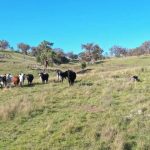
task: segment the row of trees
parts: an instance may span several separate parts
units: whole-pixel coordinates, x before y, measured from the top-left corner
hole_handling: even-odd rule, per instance
[[[102,55],[103,51],[98,44],[89,43],[85,44],[82,44],[81,47],[83,50],[83,52],[77,55],[72,52],[64,53],[63,49],[59,48],[53,48],[54,43],[46,41],[44,41],[39,44],[39,45],[35,47],[31,47],[30,45],[23,43],[19,43],[17,46],[18,50],[24,54],[25,55],[29,54],[36,57],[38,62],[40,62],[43,64],[47,64],[47,61],[50,65],[51,64],[57,63],[56,64],[67,63],[70,61],[68,60],[77,59],[78,59],[82,61],[89,62],[93,62],[97,60],[102,58]],[[10,43],[4,40],[1,40],[0,43],[0,48],[4,50],[10,48],[9,44]]]
[[[25,55],[31,55],[36,57],[38,62],[42,62],[41,63],[46,65],[47,66],[49,64],[53,65],[54,63],[59,64],[64,63],[68,63],[69,61],[69,59],[77,59],[78,57],[79,56],[73,53],[74,52],[64,53],[63,49],[59,48],[52,48],[54,44],[54,43],[46,41],[44,41],[39,44],[39,45],[35,47],[31,47],[30,45],[23,43],[19,43],[17,46],[17,51],[23,53],[25,59]],[[8,41],[4,40],[0,40],[0,50],[5,50],[9,49],[13,50],[12,46],[11,48]]]
[[[67,63],[72,59],[77,59],[81,61],[82,62],[91,62],[93,63],[98,60],[104,58],[103,53],[104,52],[102,48],[97,44],[91,43],[83,44],[81,45],[81,49],[84,51],[78,54],[78,55],[73,53],[73,52],[64,53],[63,49],[59,48],[53,48],[54,43],[48,41],[44,41],[39,44],[39,45],[35,47],[31,47],[30,45],[24,43],[20,43],[17,45],[18,51],[22,52],[24,55],[28,55],[29,54],[36,57],[38,62],[40,62],[43,64],[52,64],[57,63],[55,64]],[[150,54],[150,41],[147,41],[142,44],[142,45],[138,47],[133,49],[129,49],[119,46],[114,46],[108,50],[111,56],[119,57],[126,56],[137,56],[146,54]],[[9,49],[13,49],[14,48],[10,47],[9,42],[5,40],[0,40],[0,49],[3,50]]]
[[[145,55],[150,54],[150,41],[147,41],[145,42],[140,46],[136,48],[130,49],[125,48],[120,46],[113,46],[113,47],[109,49],[111,56],[121,57],[122,56],[134,56]]]

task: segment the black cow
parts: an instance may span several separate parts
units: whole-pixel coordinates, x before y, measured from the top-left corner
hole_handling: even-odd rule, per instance
[[[68,81],[70,86],[72,86],[74,84],[76,77],[76,73],[74,71],[70,70],[66,71],[67,73]]]
[[[0,78],[0,86],[3,87],[4,86],[5,88],[7,84],[6,75],[1,75]]]
[[[28,83],[28,85],[31,85],[34,78],[35,77],[31,74],[27,74],[26,76]]]
[[[48,83],[49,75],[48,73],[40,73],[39,75],[42,81],[42,83],[46,83],[44,82]]]
[[[59,82],[60,77],[62,82],[64,82],[62,81],[68,77],[68,72],[66,71],[64,72],[60,70],[55,71],[57,72],[58,80]]]

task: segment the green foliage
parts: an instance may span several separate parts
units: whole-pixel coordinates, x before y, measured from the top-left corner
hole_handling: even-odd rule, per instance
[[[53,66],[54,62],[56,64],[64,64],[69,63],[69,60],[65,55],[62,49],[58,48],[52,49],[53,43],[46,41],[41,42],[38,46],[39,47],[31,47],[32,53],[31,51],[32,56],[34,56],[39,57],[40,55],[40,59],[38,59],[38,63],[40,60],[41,64],[45,65],[46,68],[47,64],[46,66],[48,60],[48,64],[51,66]],[[73,53],[72,55],[74,56]]]
[[[41,63],[41,58],[38,54],[38,56],[36,56],[36,61],[39,63]]]
[[[65,64],[69,63],[69,59],[68,59],[64,56],[65,57],[61,57],[61,61],[64,65]]]
[[[40,61],[44,66],[45,64],[45,62],[48,61],[49,63],[49,64],[53,65],[54,61],[54,60],[56,53],[53,51],[51,46],[53,46],[53,43],[46,41],[45,41],[41,42],[41,44],[37,47],[39,48],[33,48],[35,47],[32,48],[34,51],[37,50],[39,51],[35,53],[39,54],[38,55],[38,61]],[[39,58],[40,56],[40,60]]]
[[[81,68],[84,69],[86,68],[86,62],[82,62],[81,64]]]

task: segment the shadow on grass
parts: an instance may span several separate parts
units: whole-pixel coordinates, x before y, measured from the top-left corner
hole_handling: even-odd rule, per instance
[[[38,83],[28,84],[30,85],[26,84],[23,85],[23,86],[22,85],[21,88],[25,88],[23,87],[28,88],[31,88],[37,86],[42,86],[46,84],[46,85],[50,83],[42,83],[36,82]],[[17,86],[19,87],[20,87],[20,86]]]
[[[102,64],[106,62],[107,61],[97,61],[99,62],[95,62],[95,64]]]
[[[22,86],[19,85],[17,86],[12,85],[11,87],[1,87],[0,85],[0,90],[5,89],[5,90],[9,89],[18,88],[29,88],[36,87],[37,85],[37,87],[50,84],[53,83],[57,84],[55,85],[61,85],[65,83],[62,82],[57,80],[54,80],[50,81],[47,83],[38,82],[34,83],[27,85],[29,84],[25,84]],[[82,83],[82,80],[77,80],[76,79],[75,84],[78,84],[79,82],[80,87],[82,84],[82,86],[86,85],[90,86],[91,85],[92,86],[94,84],[88,83]],[[67,81],[68,83],[68,80]]]
[[[95,83],[89,82],[80,82],[79,86],[93,86],[94,84]]]
[[[0,60],[0,63],[6,63],[8,61],[2,60]]]
[[[35,87],[37,85],[44,85],[41,83],[35,83],[30,85],[26,84],[22,85],[24,86],[17,85],[19,86],[14,86],[14,85],[6,87],[0,87],[0,89],[6,90],[10,89],[19,88],[28,88]]]
[[[78,71],[77,74],[82,74],[91,72],[93,69],[83,69],[85,70]]]

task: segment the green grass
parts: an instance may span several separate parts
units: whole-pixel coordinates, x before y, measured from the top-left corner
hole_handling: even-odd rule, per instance
[[[150,150],[150,100],[150,56],[119,58],[115,58],[106,60],[97,64],[88,66],[92,70],[86,74],[78,75],[77,81],[73,87],[69,87],[67,80],[63,84],[54,82],[57,78],[54,72],[49,72],[50,76],[50,80],[48,84],[42,86],[38,77],[38,71],[29,69],[28,65],[35,64],[34,58],[28,57],[24,60],[22,55],[11,53],[12,57],[11,59],[6,60],[6,62],[0,63],[0,74],[10,72],[17,75],[21,71],[28,73],[33,73],[35,77],[35,86],[31,87],[26,86],[22,88],[16,87],[9,89],[0,89],[0,149],[20,150],[24,149],[63,150]],[[63,69],[70,68],[79,71],[81,66],[78,63],[73,65],[63,65],[58,67]],[[138,75],[143,82],[135,83],[130,80],[131,75]],[[13,64],[14,61],[19,63]]]

